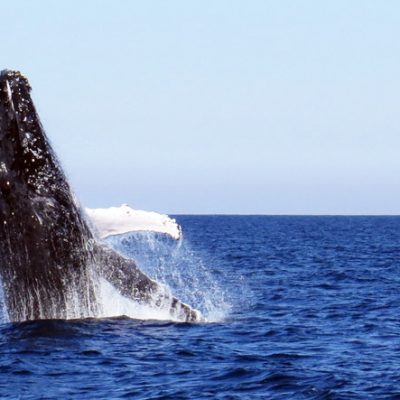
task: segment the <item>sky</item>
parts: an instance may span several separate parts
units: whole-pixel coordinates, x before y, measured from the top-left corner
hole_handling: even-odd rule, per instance
[[[33,97],[45,129],[77,195],[85,207],[107,207],[127,203],[135,208],[177,214],[400,214],[400,1],[342,0],[328,1],[288,0],[119,1],[1,1],[0,48],[0,68],[21,70],[31,81]]]

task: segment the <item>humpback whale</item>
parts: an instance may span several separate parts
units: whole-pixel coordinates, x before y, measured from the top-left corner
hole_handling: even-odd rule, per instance
[[[27,78],[17,71],[4,70],[0,74],[0,274],[8,316],[11,321],[92,317],[99,315],[99,303],[96,296],[100,279],[105,279],[124,296],[137,302],[158,309],[167,309],[174,319],[190,322],[201,320],[200,313],[173,296],[166,287],[151,279],[140,270],[134,261],[121,255],[96,238],[79,206],[42,126],[30,95],[31,89]]]

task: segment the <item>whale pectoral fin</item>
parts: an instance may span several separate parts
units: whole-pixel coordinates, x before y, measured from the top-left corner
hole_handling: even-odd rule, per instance
[[[99,256],[98,264],[101,276],[115,286],[122,295],[139,302],[148,302],[152,300],[153,296],[159,289],[160,285],[146,276],[137,266],[135,262],[122,256],[111,249],[106,247],[100,247],[98,251],[96,252]]]
[[[168,235],[178,241],[182,236],[181,228],[175,220],[167,215],[154,212],[133,209],[126,204],[119,207],[101,208],[94,209],[86,208],[85,212],[96,235],[102,239],[111,236],[140,231],[161,233]]]
[[[169,291],[162,285],[151,279],[141,271],[133,260],[124,257],[108,247],[103,246],[99,246],[96,252],[99,258],[98,261],[99,271],[102,277],[109,282],[124,296],[140,303],[147,304],[156,308],[168,308],[171,315],[186,322],[193,322],[202,320],[200,313],[171,295]]]

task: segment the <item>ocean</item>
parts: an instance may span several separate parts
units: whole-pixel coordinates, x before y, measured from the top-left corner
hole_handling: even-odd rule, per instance
[[[129,234],[110,239],[110,244],[122,252],[135,257],[143,270],[153,277],[169,285],[178,297],[201,310],[208,322],[194,324],[148,319],[134,319],[117,315],[105,319],[61,320],[17,323],[1,322],[0,327],[0,399],[356,399],[400,399],[400,217],[216,216],[175,216],[183,231],[183,239],[178,242],[159,234]]]

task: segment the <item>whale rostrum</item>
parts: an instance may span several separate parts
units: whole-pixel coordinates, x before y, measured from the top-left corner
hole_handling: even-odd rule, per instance
[[[0,73],[0,273],[5,303],[10,321],[21,321],[41,319],[57,319],[95,317],[100,313],[97,296],[99,279],[105,279],[124,296],[137,302],[155,308],[167,309],[173,318],[188,322],[201,320],[200,313],[172,296],[167,288],[146,276],[132,260],[124,257],[107,246],[95,237],[78,206],[59,162],[51,147],[40,121],[30,95],[31,88],[27,80],[20,72],[5,70]]]

